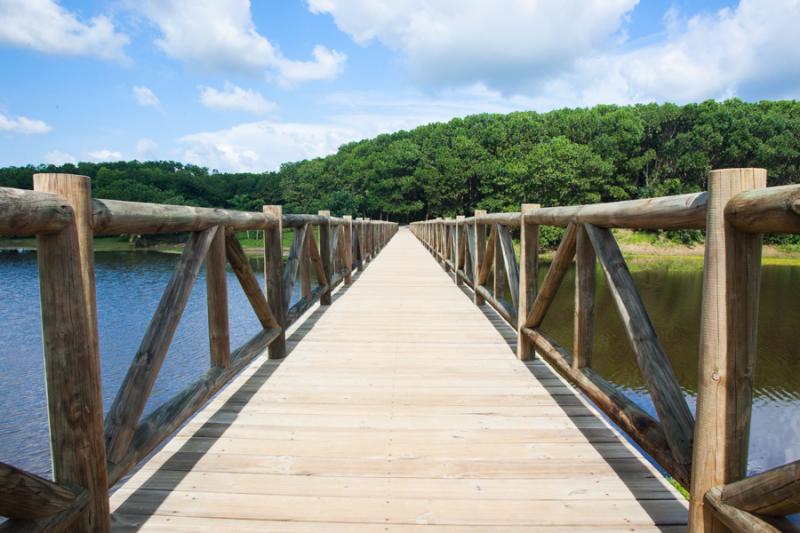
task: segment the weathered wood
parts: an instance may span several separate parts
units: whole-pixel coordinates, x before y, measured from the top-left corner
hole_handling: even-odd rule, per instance
[[[269,359],[280,359],[286,356],[286,341],[285,330],[287,319],[284,303],[284,298],[290,296],[283,293],[283,276],[282,219],[282,206],[278,205],[263,206],[263,212],[280,221],[278,225],[265,229],[264,250],[264,265],[265,271],[264,275],[267,291],[267,301],[274,317],[280,327],[285,329],[269,346]]]
[[[721,497],[722,502],[748,512],[774,516],[784,516],[800,512],[800,461],[796,461],[723,486]]]
[[[491,249],[493,253],[493,246],[487,246],[486,231],[486,226],[478,222],[479,216],[486,214],[486,210],[475,210],[475,222],[473,224],[476,242],[473,265],[474,263],[475,271],[473,278],[473,298],[474,304],[479,306],[484,304],[484,299],[477,290],[477,287],[482,286],[485,282],[488,275],[488,267],[486,270],[486,275],[484,275],[484,263],[486,251]]]
[[[707,512],[713,512],[715,518],[722,523],[715,526],[721,530],[754,532],[755,533],[776,533],[798,531],[789,521],[783,521],[778,525],[774,525],[768,522],[766,517],[760,517],[737,508],[721,501],[720,496],[721,491],[720,487],[713,487],[704,496],[704,503],[710,507]],[[721,524],[725,528],[720,528]]]
[[[469,227],[464,223],[465,217],[460,215],[456,217],[456,247],[456,256],[455,260],[456,264],[455,273],[454,271],[456,284],[459,285],[463,283],[463,277],[461,272],[467,270],[466,263],[468,257],[467,246],[466,228]]]
[[[346,266],[344,283],[347,285],[352,285],[352,271],[354,268],[353,247],[353,230],[352,215],[343,215],[345,238],[344,244],[345,248],[345,262]]]
[[[234,351],[231,356],[231,364],[228,368],[216,367],[210,368],[204,375],[149,414],[138,424],[130,446],[125,455],[109,472],[109,480],[111,484],[116,483],[132,467],[145,457],[189,418],[211,397],[257,356],[263,353],[267,346],[280,335],[281,329],[261,330],[243,345]]]
[[[502,225],[497,225],[497,235],[500,246],[504,270],[506,274],[506,285],[511,295],[512,305],[517,310],[519,301],[519,266],[518,266],[512,237],[507,227]]]
[[[129,369],[107,415],[105,423],[105,434],[108,462],[114,464],[122,458],[126,452],[137,423],[144,409],[179,322],[200,268],[217,230],[215,225],[203,231],[192,234],[186,244]]]
[[[310,247],[310,240],[313,240],[313,231],[307,231],[303,245],[300,260],[301,295],[304,298],[309,297],[311,293],[311,270]]]
[[[37,518],[52,515],[67,509],[76,502],[76,494],[68,489],[51,481],[2,462],[0,462],[0,515],[14,519],[26,519]]]
[[[549,362],[555,370],[580,389],[606,414],[678,481],[685,485],[689,480],[689,469],[675,460],[671,452],[662,426],[616,388],[588,368],[575,368],[571,361],[572,355],[543,332],[528,328],[523,328],[523,332],[535,345],[539,354]]]
[[[570,223],[567,227],[561,242],[553,258],[551,265],[546,274],[545,278],[529,313],[524,323],[527,328],[538,328],[541,324],[564,277],[572,264],[576,249],[576,236],[577,230],[575,224]]]
[[[474,291],[479,293],[482,298],[493,307],[504,320],[511,326],[515,328],[517,327],[517,322],[516,311],[510,308],[509,303],[504,300],[499,300],[485,287],[479,285],[472,288]]]
[[[499,234],[501,230],[502,226],[496,223],[492,227],[492,233],[494,237],[492,241],[494,250],[493,255],[494,262],[493,269],[493,275],[492,292],[496,299],[505,301],[508,282],[505,269],[503,253],[501,241]]]
[[[84,490],[76,496],[73,504],[66,509],[55,514],[39,518],[25,519],[10,519],[0,524],[0,533],[59,533],[63,531],[73,531],[75,530],[84,531],[84,525],[81,521],[81,516],[89,500],[89,495],[88,491]]]
[[[489,236],[486,242],[481,264],[479,280],[479,285],[485,285],[489,278],[489,274],[493,269],[493,263],[495,262],[496,240],[496,226],[490,226]]]
[[[329,280],[324,269],[321,256],[316,241],[314,240],[313,231],[310,234],[309,248],[311,261],[314,267],[318,283],[318,285],[330,285]]]
[[[520,213],[518,212],[503,213],[479,214],[476,212],[475,216],[479,223],[484,224],[497,224],[505,226],[516,227],[520,225]]]
[[[65,198],[73,207],[74,221],[58,233],[37,236],[37,256],[40,288],[41,314],[53,476],[57,484],[86,488],[88,495],[88,504],[79,516],[79,527],[88,530],[109,531],[107,479],[103,433],[103,414],[96,315],[92,242],[89,210],[91,189],[89,177],[59,174],[38,174],[33,177],[35,191],[54,193]]]
[[[223,227],[217,227],[216,232],[209,248],[206,260],[206,274],[210,361],[211,365],[226,368],[230,366],[230,340],[228,310],[226,260],[225,232]]]
[[[71,204],[58,194],[10,188],[0,187],[0,235],[17,236],[29,236],[38,234],[57,233],[73,221],[73,210]]]
[[[300,316],[318,301],[323,293],[330,288],[326,285],[322,286],[318,286],[314,288],[308,298],[302,298],[289,308],[287,313],[288,321],[287,327],[294,323]],[[332,286],[334,288],[341,282],[343,278],[335,274]]]
[[[675,460],[690,471],[691,464],[694,419],[687,405],[671,364],[661,344],[614,237],[609,229],[599,228],[585,223],[585,228],[605,273],[609,288],[616,304],[635,354],[638,366],[658,414]]]
[[[712,487],[741,479],[746,472],[753,379],[755,370],[761,248],[760,235],[741,232],[725,221],[725,206],[732,197],[746,190],[765,187],[767,174],[765,169],[727,169],[709,172],[709,188],[698,378],[697,425],[694,447],[690,516],[690,529],[695,532],[716,531],[713,514],[704,509],[703,495]]]
[[[319,249],[322,265],[326,280],[331,280],[333,276],[334,270],[333,265],[331,227],[329,223],[325,222],[319,224]],[[320,305],[330,305],[332,302],[332,288],[330,283],[327,291],[323,292],[320,298]],[[330,212],[326,210],[320,210],[319,215],[327,219],[330,215]]]
[[[596,258],[594,250],[585,228],[582,224],[577,230],[576,241],[576,264],[573,359],[572,363],[574,368],[591,367],[591,362],[594,333],[595,298],[596,281],[595,276]]]
[[[465,224],[466,236],[466,242],[467,246],[465,262],[469,264],[469,268],[465,267],[464,269],[470,282],[471,286],[477,278],[475,271],[475,265],[476,263],[475,259],[476,255],[475,228],[473,224]]]
[[[232,229],[227,229],[225,238],[226,256],[230,265],[261,324],[264,329],[271,329],[280,327],[272,312],[262,289],[251,267],[247,257]]]
[[[800,185],[788,185],[765,188],[757,188],[744,191],[732,197],[724,207],[725,219],[738,230],[753,233],[800,233]]]
[[[518,301],[517,310],[518,323],[517,340],[517,358],[523,361],[531,360],[534,355],[532,343],[522,331],[524,324],[523,318],[527,318],[531,310],[537,294],[538,280],[538,259],[539,237],[539,225],[523,222],[520,227],[520,248]],[[524,214],[539,207],[539,204],[522,204],[521,213]]]
[[[589,223],[598,227],[644,229],[705,229],[706,215],[707,193],[701,192],[681,195],[588,205],[541,208],[525,216],[526,221],[546,225],[556,225],[565,226],[570,223]]]
[[[364,270],[365,263],[364,250],[364,219],[361,217],[357,217],[356,221],[357,223],[356,229],[357,251],[357,269],[359,272]]]
[[[186,232],[200,231],[210,227],[219,225],[242,231],[276,226],[279,222],[276,218],[260,213],[197,207],[95,199],[92,205],[93,216],[92,225],[95,235],[107,235]]]
[[[311,225],[307,224],[294,229],[294,239],[288,255],[283,275],[283,301],[284,313],[288,312],[293,291],[295,280],[297,276],[302,253],[306,245],[306,237]]]

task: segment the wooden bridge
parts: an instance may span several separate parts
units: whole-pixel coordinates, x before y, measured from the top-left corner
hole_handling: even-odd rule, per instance
[[[707,193],[589,206],[547,208],[524,204],[521,211],[414,223],[409,230],[387,222],[318,215],[284,215],[278,205],[254,213],[90,199],[89,178],[64,175],[35,175],[34,192],[0,188],[0,235],[37,235],[45,363],[53,466],[52,481],[0,462],[0,515],[8,517],[0,531],[208,530],[253,531],[668,531],[793,530],[784,516],[800,511],[800,464],[794,463],[745,478],[755,346],[761,232],[800,232],[800,186],[765,188],[766,172],[754,168],[711,172]],[[707,237],[697,421],[688,407],[609,228],[705,228]],[[190,237],[116,398],[103,421],[91,235],[190,231]],[[210,370],[172,399],[143,417],[146,403],[197,275],[205,261],[208,299]],[[636,356],[659,417],[650,416],[591,369],[596,260],[606,277]],[[575,343],[570,353],[540,329],[551,300],[576,257]],[[226,260],[237,277],[263,327],[251,340],[232,352],[228,334]],[[251,270],[235,231],[264,230],[266,295]],[[539,225],[563,226],[565,234],[541,286],[537,287]],[[689,506],[650,460],[692,491]],[[285,230],[295,234],[285,261],[281,243]],[[293,303],[290,295],[299,280],[301,299]]]

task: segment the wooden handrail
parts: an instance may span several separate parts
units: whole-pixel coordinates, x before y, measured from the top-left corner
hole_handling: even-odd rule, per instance
[[[285,329],[315,303],[331,304],[331,292],[340,282],[351,283],[353,268],[362,269],[397,232],[397,223],[333,217],[326,211],[313,215],[283,215],[281,206],[264,206],[262,213],[193,207],[91,199],[89,177],[60,174],[36,174],[33,191],[0,188],[0,235],[37,235],[46,380],[55,481],[48,481],[0,462],[0,488],[9,499],[0,502],[0,512],[11,519],[0,526],[3,531],[65,529],[110,531],[108,489],[182,424],[258,355],[268,349],[270,359],[286,356]],[[162,232],[192,232],[126,377],[104,423],[101,399],[92,235]],[[148,398],[202,263],[206,262],[209,330],[209,369],[200,378],[140,420]],[[229,348],[226,259],[238,279],[263,328],[236,351]],[[264,231],[266,297],[236,236],[236,230],[257,229]],[[319,284],[290,308],[291,288],[300,265],[309,273],[314,269]],[[295,243],[285,265],[282,246],[283,227],[295,231]],[[314,226],[319,228],[319,245],[315,239]]]
[[[755,357],[761,246],[761,233],[800,233],[800,185],[766,188],[765,169],[725,169],[710,172],[708,192],[589,205],[539,208],[524,203],[519,213],[488,213],[477,209],[474,216],[413,222],[410,229],[447,271],[456,266],[456,282],[472,287],[475,305],[489,303],[518,333],[518,358],[528,360],[536,353],[585,394],[674,478],[691,490],[690,531],[710,531],[719,520],[733,529],[757,527],[776,532],[787,524],[780,516],[800,511],[797,462],[745,479]],[[696,422],[686,405],[672,369],[609,228],[652,229],[706,229],[701,349]],[[591,342],[594,328],[595,268],[599,258],[660,419],[653,419],[591,369]],[[573,353],[562,347],[541,330],[549,305],[574,259],[577,263]],[[567,227],[541,288],[536,288],[539,224]],[[473,268],[460,268],[448,250],[448,237],[465,232]],[[519,271],[518,294],[507,301],[499,291],[507,272]],[[508,228],[520,227],[520,261],[510,252]],[[486,226],[492,229],[487,247]],[[483,286],[491,282],[495,291]]]

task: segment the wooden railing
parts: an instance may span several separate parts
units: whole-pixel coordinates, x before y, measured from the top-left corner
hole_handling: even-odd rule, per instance
[[[337,218],[324,211],[316,215],[282,215],[281,206],[265,206],[261,213],[92,199],[89,177],[60,174],[36,174],[33,191],[0,188],[0,235],[36,235],[53,481],[0,462],[0,515],[11,519],[0,525],[0,531],[48,530],[110,531],[108,489],[162,442],[260,353],[268,348],[270,359],[286,356],[285,329],[316,302],[331,304],[331,292],[339,283],[351,284],[353,269],[362,270],[398,230],[395,223],[348,217]],[[104,421],[101,391],[93,251],[93,235],[160,233],[191,232],[118,393]],[[210,369],[199,379],[142,419],[142,414],[204,260],[206,268],[210,356]],[[249,340],[231,352],[228,325],[226,260],[231,266],[263,328]],[[255,229],[264,231],[266,297],[234,232]],[[282,238],[284,229],[292,229],[294,237],[287,261],[283,261]],[[297,274],[301,283],[301,300],[289,306]],[[312,269],[319,284],[312,290]]]
[[[800,185],[767,188],[764,169],[729,169],[710,172],[708,192],[595,205],[542,208],[534,204],[524,204],[520,212],[488,214],[478,209],[473,216],[411,223],[412,231],[459,283],[471,286],[476,306],[488,302],[518,333],[517,356],[526,361],[538,354],[584,394],[683,486],[690,488],[690,531],[712,531],[720,522],[735,530],[794,530],[784,516],[800,511],[800,463],[794,462],[745,480],[755,363],[762,233],[800,233]],[[706,229],[706,240],[696,422],[683,396],[674,371],[653,326],[611,228],[652,229]],[[599,260],[658,417],[652,417],[592,369],[592,341],[594,332],[595,266]],[[556,292],[574,260],[576,271],[573,351],[569,352],[541,329]],[[564,226],[564,234],[540,288],[537,284],[540,225]],[[519,227],[520,253],[517,259],[511,231]]]

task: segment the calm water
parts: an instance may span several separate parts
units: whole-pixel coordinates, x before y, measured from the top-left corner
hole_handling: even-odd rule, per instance
[[[0,459],[42,475],[49,475],[49,457],[39,314],[38,282],[34,252],[0,252],[0,413]],[[800,267],[765,266],[763,270],[761,316],[750,456],[750,471],[759,471],[800,458],[800,349],[795,341],[800,322],[800,311],[795,300],[800,288]],[[96,253],[97,287],[104,404],[107,409],[121,382],[179,256],[148,252]],[[698,337],[702,273],[664,270],[634,273],[634,277],[692,408],[695,402]],[[207,326],[204,273],[201,272],[151,397],[148,411],[168,399],[208,368]],[[602,275],[598,275],[598,296],[594,367],[601,375],[616,384],[652,414],[656,415],[641,379],[620,320]],[[231,339],[234,347],[249,339],[260,327],[233,274],[229,274],[229,288]],[[571,346],[573,302],[572,290],[573,274],[569,274],[544,324],[544,329],[566,346]],[[260,280],[263,265],[253,263]]]

